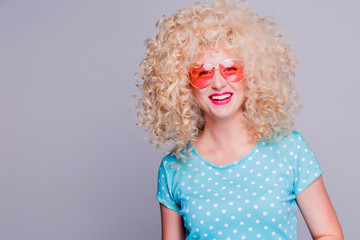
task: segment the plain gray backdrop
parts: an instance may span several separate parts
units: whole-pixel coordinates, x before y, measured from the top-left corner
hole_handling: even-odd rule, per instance
[[[0,240],[73,240],[160,239],[160,219],[158,203],[155,199],[157,172],[163,153],[154,149],[143,137],[148,134],[136,127],[136,112],[130,110],[137,105],[132,96],[136,91],[134,75],[141,60],[145,55],[144,39],[156,35],[155,22],[164,14],[168,16],[181,6],[194,4],[194,0],[139,0],[135,1],[87,0],[34,0],[30,1],[0,0]],[[250,6],[263,17],[274,14],[281,31],[290,35],[299,59],[297,77],[303,110],[296,120],[296,126],[303,134],[316,154],[324,171],[323,177],[328,191],[342,226],[346,239],[358,239],[359,191],[359,164],[360,83],[359,44],[360,2],[355,0],[327,1],[250,0]],[[306,226],[299,213],[299,239],[311,239]]]

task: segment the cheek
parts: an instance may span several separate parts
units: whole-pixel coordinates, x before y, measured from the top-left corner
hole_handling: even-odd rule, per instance
[[[239,94],[244,95],[245,95],[245,85],[244,81],[242,81],[238,83],[236,90]]]
[[[237,102],[242,105],[243,105],[246,99],[246,93],[245,84],[243,83],[238,83],[237,87],[236,85],[235,91],[237,96]]]
[[[200,90],[193,87],[192,90],[192,94],[195,101],[198,105],[199,105],[199,104],[201,101],[202,95]]]
[[[202,110],[206,109],[208,104],[207,101],[207,95],[200,90],[198,89],[193,89],[192,91],[192,95],[194,100],[197,105],[198,108]]]

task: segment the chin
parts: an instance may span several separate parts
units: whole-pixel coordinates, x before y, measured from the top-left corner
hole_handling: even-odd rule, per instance
[[[209,118],[219,120],[225,120],[233,118],[237,118],[240,115],[242,115],[242,111],[217,111],[216,113],[210,114],[208,116]]]

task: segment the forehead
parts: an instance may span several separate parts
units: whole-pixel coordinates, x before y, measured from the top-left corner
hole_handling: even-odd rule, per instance
[[[200,53],[196,58],[197,62],[214,64],[215,65],[221,62],[226,59],[232,59],[237,57],[233,50],[222,48],[218,48],[220,49],[207,49]]]

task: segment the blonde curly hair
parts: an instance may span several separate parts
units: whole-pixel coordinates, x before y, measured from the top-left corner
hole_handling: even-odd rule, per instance
[[[194,6],[181,8],[169,18],[163,16],[156,24],[160,32],[154,38],[148,38],[145,43],[147,49],[145,58],[140,64],[137,86],[140,92],[138,96],[138,117],[141,122],[137,124],[151,131],[150,142],[158,147],[166,143],[173,147],[172,152],[178,157],[186,157],[190,150],[184,151],[189,143],[195,140],[205,123],[203,114],[193,97],[188,77],[189,67],[204,49],[216,49],[220,47],[230,49],[234,55],[243,61],[246,91],[245,101],[243,106],[245,118],[250,131],[251,140],[257,141],[261,139],[268,141],[286,136],[292,133],[294,126],[294,114],[300,110],[301,106],[298,102],[297,86],[295,80],[294,69],[297,63],[295,51],[279,32],[277,27],[272,17],[262,18],[251,11],[245,1],[237,2],[231,2],[224,0],[218,0],[211,3],[198,3]]]

